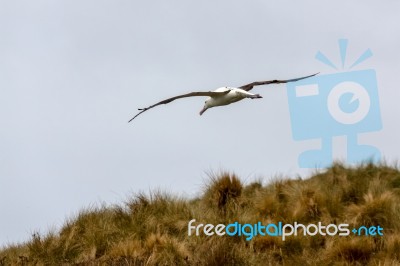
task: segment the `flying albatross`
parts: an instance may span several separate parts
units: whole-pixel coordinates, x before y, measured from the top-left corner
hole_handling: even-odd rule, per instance
[[[202,91],[192,92],[185,94],[180,95],[163,100],[155,104],[149,106],[145,108],[140,108],[137,110],[141,111],[128,121],[128,123],[144,112],[159,105],[166,104],[178,99],[190,97],[201,96],[209,96],[206,100],[203,108],[200,112],[200,116],[208,109],[213,107],[227,105],[241,100],[245,98],[255,99],[263,97],[258,94],[253,94],[249,92],[253,87],[263,85],[284,83],[293,82],[308,78],[317,75],[317,73],[311,75],[303,77],[293,79],[285,80],[278,80],[258,81],[254,82],[241,86],[237,88],[231,87],[223,87],[219,88],[214,91]]]

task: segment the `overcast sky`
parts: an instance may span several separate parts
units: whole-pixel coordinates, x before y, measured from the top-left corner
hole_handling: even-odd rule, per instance
[[[202,116],[198,115],[205,98],[190,98],[152,109],[128,124],[128,120],[141,108],[168,97],[196,90],[213,90],[222,86],[239,86],[257,80],[293,78],[318,72],[322,75],[340,72],[325,65],[315,59],[316,52],[321,51],[335,64],[340,65],[338,39],[348,39],[348,61],[353,61],[369,47],[374,55],[354,69],[372,69],[376,71],[383,128],[379,131],[360,135],[360,141],[376,146],[390,164],[399,160],[399,144],[400,52],[400,1],[394,1],[263,1],[93,1],[0,1],[0,245],[28,239],[34,230],[42,232],[58,226],[81,209],[102,202],[109,204],[120,203],[133,192],[160,189],[191,197],[200,193],[207,171],[224,169],[236,172],[247,182],[261,177],[267,180],[272,177],[301,175],[305,177],[313,170],[299,169],[298,154],[317,145],[319,141],[295,141],[292,135],[286,85],[261,86],[253,90],[265,98],[258,100],[244,100],[236,104],[209,110]],[[345,145],[339,141],[336,150],[345,152]]]

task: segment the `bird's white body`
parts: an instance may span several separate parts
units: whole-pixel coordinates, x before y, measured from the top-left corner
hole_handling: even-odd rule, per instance
[[[213,107],[220,106],[228,105],[230,104],[241,100],[247,98],[255,99],[256,98],[263,98],[258,94],[253,94],[239,88],[226,87],[222,87],[217,89],[213,92],[228,92],[225,94],[216,96],[208,97],[205,102],[204,108],[200,111],[200,115],[201,115],[208,109]]]
[[[215,92],[221,92],[230,91],[226,94],[221,96],[215,97],[209,97],[205,100],[210,102],[210,106],[218,106],[227,105],[241,100],[245,98],[249,95],[255,95],[250,93],[249,93],[241,89],[235,88],[226,87],[222,87],[217,89],[216,88]]]

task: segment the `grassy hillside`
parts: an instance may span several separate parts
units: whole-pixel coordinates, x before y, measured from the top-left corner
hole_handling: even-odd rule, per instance
[[[137,194],[119,206],[87,208],[65,222],[60,231],[43,235],[35,233],[27,243],[7,246],[0,250],[0,265],[18,264],[41,265],[400,265],[400,174],[399,169],[382,165],[365,164],[354,168],[345,167],[339,163],[305,180],[278,179],[266,185],[259,182],[244,185],[238,176],[231,173],[221,173],[210,177],[200,197],[195,199],[185,199],[159,192],[154,192],[149,195]],[[257,236],[246,242],[246,236],[207,236],[203,234],[188,236],[188,221],[196,219],[194,225],[203,224],[255,223],[259,221],[264,224],[277,223],[332,224],[348,223],[350,229],[361,226],[382,226],[384,236],[360,236],[352,234],[345,236],[305,236],[301,233],[297,236],[288,236],[284,242],[280,236]]]

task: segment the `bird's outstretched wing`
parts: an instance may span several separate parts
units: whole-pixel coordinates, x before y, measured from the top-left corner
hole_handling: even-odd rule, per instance
[[[219,92],[210,92],[212,91],[204,92],[193,92],[185,94],[180,95],[163,100],[157,103],[152,105],[145,108],[140,108],[137,110],[141,111],[128,121],[128,123],[144,112],[152,108],[162,104],[167,104],[175,100],[182,98],[199,96],[203,96],[216,97],[224,95],[228,93],[229,93],[230,90],[225,90],[227,91]]]
[[[249,91],[255,86],[265,85],[272,84],[276,83],[276,84],[280,83],[284,83],[293,82],[308,78],[316,75],[320,73],[316,73],[308,76],[292,79],[286,80],[276,80],[262,81],[258,81],[247,84],[240,87],[238,88],[245,90],[245,91]]]

